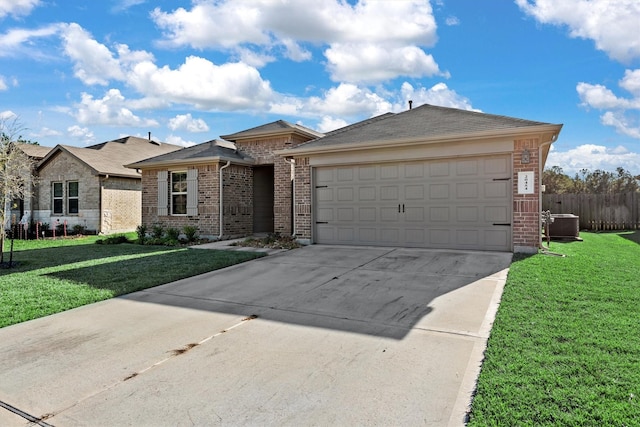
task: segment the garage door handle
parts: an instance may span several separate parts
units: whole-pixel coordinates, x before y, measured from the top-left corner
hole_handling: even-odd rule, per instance
[[[398,211],[400,214],[400,212],[404,213],[405,211],[405,206],[404,204],[400,205],[399,203],[398,207]]]
[[[511,226],[511,223],[493,223],[494,226]]]

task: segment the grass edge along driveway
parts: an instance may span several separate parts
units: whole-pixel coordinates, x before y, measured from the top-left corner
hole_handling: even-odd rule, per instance
[[[6,326],[49,315],[106,299],[219,269],[263,256],[261,253],[192,249],[180,247],[146,246],[135,244],[97,245],[95,236],[73,239],[26,241],[15,241],[13,258],[18,267],[0,269],[0,327]],[[7,262],[10,254],[4,253],[4,258]]]
[[[552,252],[566,254],[565,258],[540,254],[529,256],[515,255],[508,277],[502,299],[489,340],[469,418],[468,426],[638,426],[640,420],[640,232],[630,233],[581,233],[584,242],[551,243]]]

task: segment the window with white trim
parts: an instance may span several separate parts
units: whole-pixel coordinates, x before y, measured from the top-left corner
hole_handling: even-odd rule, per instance
[[[79,215],[79,181],[68,181],[66,182],[52,182],[52,191],[51,195],[52,199],[52,215]]]
[[[171,193],[171,215],[187,215],[187,171],[181,171],[179,172],[171,172],[171,187],[170,185]]]

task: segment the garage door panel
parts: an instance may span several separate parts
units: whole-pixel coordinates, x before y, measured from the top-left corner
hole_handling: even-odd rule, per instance
[[[319,243],[352,244],[438,248],[511,251],[512,247],[511,219],[512,211],[511,155],[487,157],[442,159],[399,163],[314,168],[314,240]]]

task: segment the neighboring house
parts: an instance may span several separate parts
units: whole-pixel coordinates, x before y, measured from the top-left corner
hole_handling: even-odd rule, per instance
[[[85,227],[86,231],[106,234],[118,232],[133,231],[141,222],[141,173],[123,166],[128,163],[178,150],[179,146],[161,143],[147,139],[131,136],[86,147],[59,145],[53,148],[38,164],[39,183],[37,189],[36,205],[33,210],[33,220],[48,223],[51,229],[66,222],[68,230],[77,225]]]
[[[23,199],[13,201],[9,221],[12,226],[14,226],[24,219],[28,222],[31,220],[31,213],[35,206],[37,190],[37,180],[33,178],[37,177],[36,167],[37,163],[43,159],[53,148],[32,144],[21,143],[17,145],[34,163],[34,168],[32,176],[30,178],[30,182],[27,186],[29,191],[28,192]]]
[[[557,138],[563,125],[551,124],[449,108],[425,105],[396,114],[388,113],[322,135],[308,129],[281,121],[222,137],[235,143],[235,150],[213,141],[163,156],[128,165],[143,170],[143,223],[149,226],[156,222],[172,226],[196,225],[202,235],[225,237],[268,231],[294,234],[303,243],[417,247],[425,248],[535,252],[540,245],[540,178],[551,145]],[[295,165],[295,178],[292,183],[290,162]],[[221,181],[223,190],[221,200],[219,188]]]

